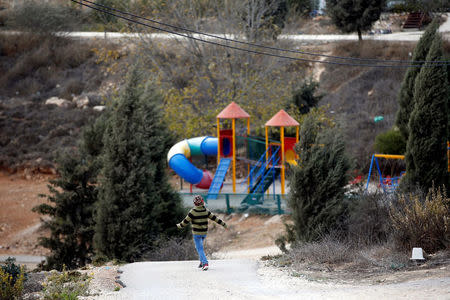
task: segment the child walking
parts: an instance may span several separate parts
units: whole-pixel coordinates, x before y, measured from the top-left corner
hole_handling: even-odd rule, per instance
[[[208,228],[208,218],[223,226],[227,228],[226,223],[216,216],[205,207],[203,198],[199,195],[196,195],[193,200],[195,206],[191,209],[185,218],[179,223],[177,225],[178,228],[182,228],[186,226],[190,223],[192,223],[192,230],[194,243],[199,256],[200,261],[200,265],[198,267],[203,269],[205,272],[209,268],[208,261],[204,252],[204,241],[206,237]]]

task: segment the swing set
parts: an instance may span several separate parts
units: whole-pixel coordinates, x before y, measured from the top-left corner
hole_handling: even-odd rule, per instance
[[[379,181],[379,185],[385,193],[393,193],[397,189],[400,180],[405,173],[405,171],[402,171],[399,176],[384,176],[379,164],[378,159],[379,158],[389,159],[404,160],[404,155],[377,154],[373,154],[372,156],[366,187],[366,193],[368,190],[369,184],[373,168],[375,163],[376,168],[378,172]]]

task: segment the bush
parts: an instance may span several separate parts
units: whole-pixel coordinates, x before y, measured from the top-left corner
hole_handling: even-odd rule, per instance
[[[78,272],[73,271],[69,272],[64,269],[61,273],[54,271],[46,278],[46,282],[44,284],[43,299],[48,300],[73,300],[78,299],[79,296],[84,296],[88,295],[88,289],[91,278],[85,274]]]
[[[409,251],[414,247],[421,247],[428,253],[433,253],[442,249],[448,249],[450,246],[450,198],[447,197],[445,189],[437,188],[432,187],[425,198],[419,194],[400,195],[398,202],[391,205],[390,210],[390,219],[392,223],[393,234],[396,245],[400,250]]]
[[[192,260],[197,259],[197,253],[193,241],[189,239],[177,237],[171,238],[162,238],[154,243],[154,249],[143,255],[143,259],[147,261],[169,261]]]
[[[348,232],[347,236],[348,242],[356,247],[367,246],[375,244],[381,244],[387,241],[390,229],[389,216],[389,199],[386,194],[361,194],[356,196],[353,202],[351,200],[349,207],[349,214],[346,225]]]
[[[397,154],[401,155],[405,153],[406,149],[406,142],[399,130],[394,128],[387,131],[376,136],[375,141],[375,149],[378,153],[387,154]]]
[[[31,32],[41,34],[49,34],[64,31],[69,31],[75,27],[78,23],[79,17],[77,11],[69,7],[58,4],[44,3],[39,3],[36,1],[24,1],[22,5],[19,6],[10,12],[6,21],[7,28],[18,30]]]
[[[8,258],[5,266],[0,267],[0,288],[1,286],[0,295],[0,299],[7,300],[20,299],[23,290],[23,286],[25,279],[26,274],[24,268],[18,266],[14,264],[15,259]]]

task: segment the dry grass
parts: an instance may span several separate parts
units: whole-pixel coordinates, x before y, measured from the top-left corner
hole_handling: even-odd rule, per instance
[[[433,253],[439,250],[450,249],[450,198],[447,197],[445,189],[438,188],[434,188],[429,191],[428,195],[424,198],[419,195],[410,194],[408,195],[401,195],[397,203],[390,208],[390,217],[392,221],[395,242],[398,248],[406,251],[416,247],[421,247],[428,253]]]

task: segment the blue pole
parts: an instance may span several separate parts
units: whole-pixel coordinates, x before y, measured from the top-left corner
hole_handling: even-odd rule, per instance
[[[368,177],[366,187],[366,193],[368,190],[368,188],[371,175],[373,164],[373,160],[374,162],[375,155],[372,155],[371,163],[370,165]]]

